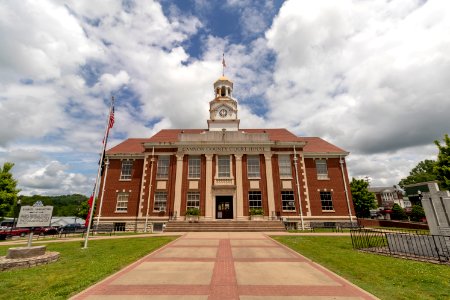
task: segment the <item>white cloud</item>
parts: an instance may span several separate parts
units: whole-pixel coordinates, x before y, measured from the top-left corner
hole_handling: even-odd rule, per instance
[[[23,188],[21,193],[26,195],[35,194],[56,195],[78,193],[85,193],[87,189],[92,186],[93,183],[85,175],[68,172],[69,167],[57,161],[52,161],[44,166],[35,168],[30,168],[27,173],[17,177],[19,184],[19,188]]]
[[[447,113],[450,109],[449,93],[450,65],[450,4],[443,1],[338,1],[287,1],[282,7],[270,30],[266,34],[268,44],[276,54],[276,64],[273,86],[267,92],[270,107],[269,120],[274,124],[287,124],[298,133],[323,137],[353,153],[354,160],[366,163],[365,167],[355,164],[356,172],[372,173],[382,181],[397,180],[400,176],[405,176],[411,165],[394,159],[392,153],[407,154],[407,149],[432,144],[433,140],[441,137],[449,129]],[[415,157],[416,163],[424,158]]]

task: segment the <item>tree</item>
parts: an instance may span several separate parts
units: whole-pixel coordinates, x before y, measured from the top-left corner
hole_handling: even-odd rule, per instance
[[[14,164],[9,162],[5,162],[0,170],[0,218],[4,217],[6,213],[10,212],[12,208],[16,204],[20,190],[16,188],[17,182],[13,177],[10,171],[13,168]]]
[[[418,205],[413,205],[412,208],[410,215],[411,221],[415,221],[418,222],[422,220],[425,216],[424,210],[422,206]]]
[[[434,170],[436,174],[436,180],[438,180],[439,184],[442,189],[450,190],[450,139],[448,135],[449,134],[445,134],[444,139],[444,144],[442,145],[436,139],[435,143],[439,149],[438,158],[436,163],[434,167]]]
[[[376,203],[376,199],[374,193],[369,192],[368,189],[369,183],[362,179],[357,179],[353,178],[350,184],[353,201],[357,217],[370,217],[370,210],[377,207]]]
[[[401,206],[396,203],[395,203],[392,208],[391,219],[394,220],[403,220],[407,219],[407,216],[405,212]]]
[[[425,160],[420,162],[410,171],[409,176],[400,180],[399,184],[402,188],[406,185],[411,184],[423,182],[432,181],[437,179],[436,170],[435,172],[436,161],[432,160]]]

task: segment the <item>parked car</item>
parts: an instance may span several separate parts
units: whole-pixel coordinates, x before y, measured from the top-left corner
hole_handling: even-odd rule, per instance
[[[58,228],[49,226],[51,227],[37,227],[33,229],[34,234],[43,235],[51,235],[58,234]]]
[[[62,233],[78,232],[82,232],[85,230],[85,226],[81,224],[77,223],[71,223],[73,224],[68,224],[60,228],[59,232]]]
[[[27,228],[6,228],[8,229],[1,230],[0,233],[0,240],[4,240],[9,237],[16,236],[20,236],[22,237],[28,234],[31,231]]]

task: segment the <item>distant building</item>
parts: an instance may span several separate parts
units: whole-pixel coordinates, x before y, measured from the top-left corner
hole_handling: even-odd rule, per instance
[[[57,227],[61,227],[70,224],[74,224],[76,223],[84,225],[85,221],[84,219],[78,217],[72,216],[67,216],[65,217],[52,217],[50,226]]]
[[[411,208],[411,203],[408,199],[403,197],[403,190],[396,186],[391,187],[368,187],[369,192],[375,193],[376,198],[378,207],[382,207],[384,208],[391,209],[394,204],[398,204],[401,208]]]
[[[106,152],[107,166],[102,177],[100,192],[94,223],[109,224],[132,231],[141,231],[169,222],[184,220],[187,209],[197,207],[200,211],[200,221],[248,220],[250,208],[262,208],[265,220],[289,218],[290,222],[300,222],[302,216],[306,224],[312,221],[356,222],[350,190],[345,159],[348,152],[317,137],[299,137],[284,128],[268,129],[241,129],[238,114],[238,103],[232,96],[233,84],[227,77],[220,77],[214,84],[214,99],[209,102],[210,117],[207,121],[208,129],[163,129],[150,138],[129,138]]]

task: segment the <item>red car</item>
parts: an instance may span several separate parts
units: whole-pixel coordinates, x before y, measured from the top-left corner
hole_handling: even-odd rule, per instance
[[[51,235],[58,234],[58,229],[55,227],[37,227],[33,229],[33,233],[39,235]]]
[[[26,235],[30,232],[30,230],[26,228],[9,228],[0,231],[0,240],[4,240],[8,237],[16,236],[20,236],[22,237]]]

